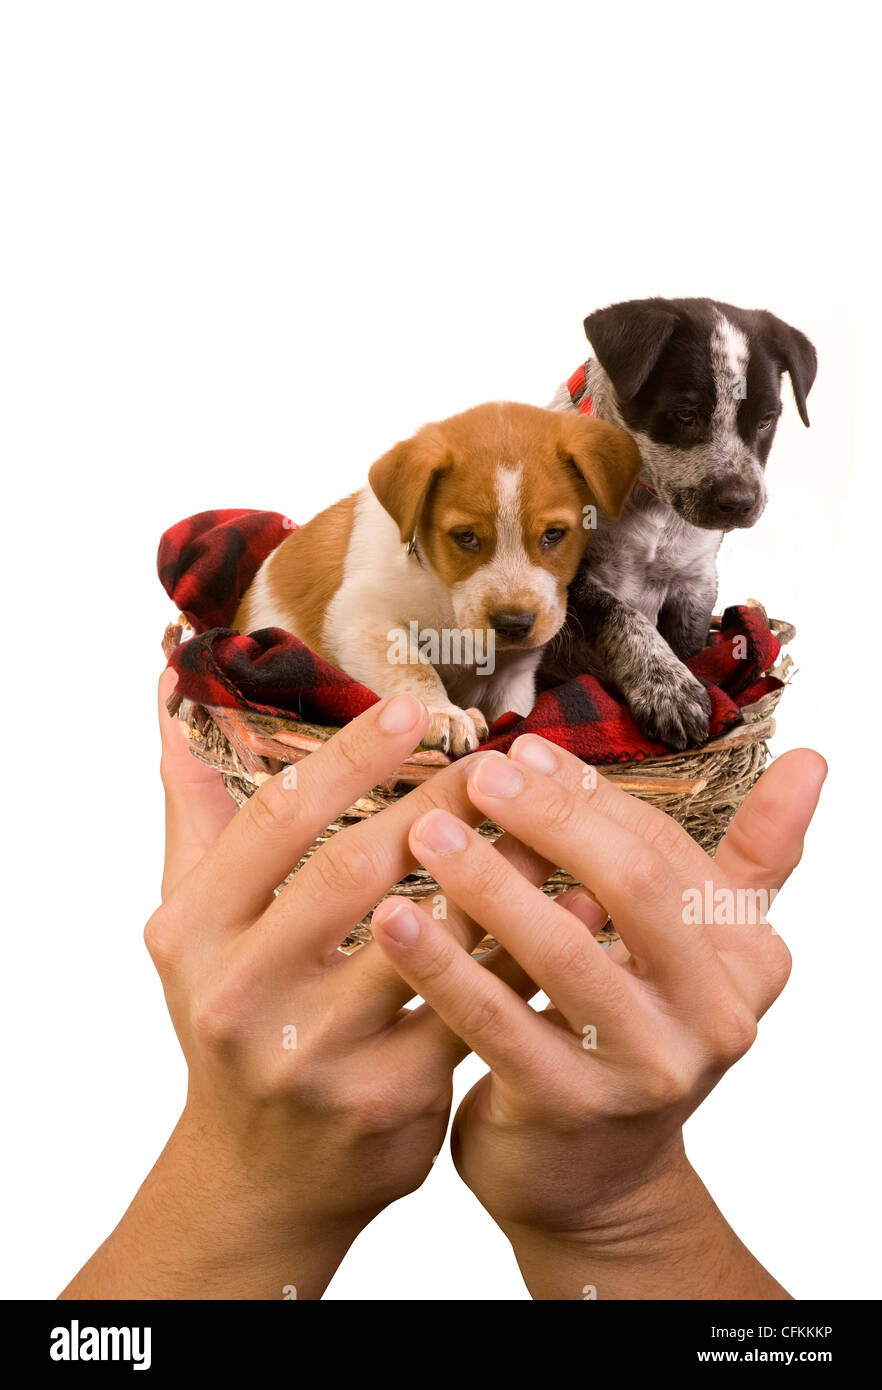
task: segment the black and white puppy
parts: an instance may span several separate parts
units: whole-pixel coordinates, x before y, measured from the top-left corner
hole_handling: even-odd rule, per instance
[[[584,387],[564,383],[551,402],[552,408],[588,412],[627,430],[638,444],[644,468],[618,522],[599,516],[597,531],[570,592],[571,617],[543,669],[547,684],[590,670],[619,688],[641,729],[678,750],[707,739],[710,705],[706,690],[682,663],[705,645],[717,590],[716,555],[725,532],[755,524],[767,502],[765,467],[781,410],[781,377],[788,372],[801,419],[808,426],[806,399],[816,374],[816,351],[806,336],[765,310],[745,310],[713,300],[652,298],[616,304],[590,314],[583,325],[596,355],[585,364]]]

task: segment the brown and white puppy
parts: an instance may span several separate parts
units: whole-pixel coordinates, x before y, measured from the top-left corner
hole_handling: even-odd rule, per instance
[[[590,537],[596,508],[617,519],[641,467],[639,450],[626,432],[603,421],[515,403],[490,403],[426,427],[388,452],[370,468],[369,486],[331,506],[290,536],[266,559],[241,603],[233,625],[243,631],[280,626],[381,696],[408,690],[425,702],[431,717],[424,743],[460,754],[477,747],[491,720],[508,711],[527,715],[535,701],[535,675],[543,647],[565,623],[568,591]]]

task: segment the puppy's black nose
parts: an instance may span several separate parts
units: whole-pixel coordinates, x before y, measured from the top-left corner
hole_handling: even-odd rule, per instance
[[[491,627],[502,637],[511,640],[516,640],[526,637],[533,627],[535,615],[529,612],[517,611],[499,612],[489,614]]]
[[[718,485],[713,492],[713,504],[720,517],[731,523],[737,523],[751,514],[756,505],[756,493],[746,484],[737,478]]]

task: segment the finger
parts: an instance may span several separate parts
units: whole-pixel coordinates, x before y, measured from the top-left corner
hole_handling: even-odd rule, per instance
[[[716,886],[742,888],[778,888],[800,857],[804,832],[816,804],[827,766],[819,756],[805,749],[777,760],[760,780],[739,815],[714,862],[671,817],[616,788],[574,756],[534,735],[518,738],[508,752],[512,760],[552,776],[575,791],[590,790],[592,807],[635,833],[665,857],[679,881],[684,910],[688,899],[715,900]],[[789,969],[789,954],[778,936],[771,934],[758,909],[747,908],[746,921],[731,925],[728,912],[713,913],[700,929],[688,925],[685,937],[687,948],[700,951],[707,970],[695,982],[701,985],[701,1002],[712,1011],[714,990],[720,979],[705,951],[709,940],[741,993],[761,1013],[780,992]],[[610,945],[608,957],[619,964],[627,963],[628,945],[621,940]],[[693,1017],[700,1003],[696,988],[687,1002]],[[688,966],[680,977],[688,986]],[[685,916],[694,923],[694,908]],[[743,821],[746,834],[739,833]]]
[[[236,813],[236,806],[224,787],[220,774],[206,766],[190,754],[186,734],[179,720],[168,714],[167,702],[176,687],[176,672],[167,667],[159,679],[158,706],[161,743],[160,771],[165,795],[165,859],[162,884],[162,898],[166,899],[179,881],[186,875],[215,841]]]
[[[664,812],[610,782],[591,765],[587,764],[570,752],[536,735],[521,735],[510,747],[508,757],[520,765],[552,777],[576,793],[590,792],[592,807],[613,822],[659,848],[678,875],[690,876],[698,870],[706,871],[708,857],[686,830]]]
[[[387,899],[374,914],[375,940],[399,972],[453,1032],[505,1080],[532,1091],[542,1060],[554,1055],[555,1042],[537,1014],[502,981],[475,961],[460,944],[405,899]]]
[[[603,950],[581,922],[521,877],[496,850],[461,820],[437,810],[418,819],[411,832],[412,848],[443,888],[499,940],[578,1032],[586,1022],[603,1023],[610,1034],[625,1012],[634,990],[626,974],[608,961]]]
[[[440,1054],[446,1065],[457,1065],[470,1051],[461,1040],[435,1013],[428,1004],[424,1003],[410,1012],[409,1018],[414,1024],[413,1034],[407,1045],[424,1048],[426,1055]],[[523,999],[528,1000],[540,991],[538,986],[504,947],[498,944],[478,959],[481,966],[490,971]],[[577,919],[594,934],[602,927],[607,919],[605,914],[582,889],[572,889],[554,899],[558,905],[572,912]]]
[[[576,886],[557,896],[555,900],[558,906],[565,908],[576,916],[579,921],[596,937],[600,931],[604,929],[610,920],[608,913],[582,886]]]
[[[207,935],[217,938],[236,933],[268,907],[276,889],[323,830],[365,792],[391,774],[418,743],[429,721],[424,705],[409,694],[399,694],[376,704],[345,726],[315,753],[268,779],[250,798],[181,886],[195,905]]]
[[[388,1068],[403,1072],[409,1070],[425,1079],[431,1087],[440,1088],[456,1066],[470,1054],[471,1048],[428,1003],[423,1002],[408,1012],[386,1035],[385,1052]],[[479,959],[480,968],[488,971],[525,1001],[531,999],[538,989],[515,960],[500,946]],[[414,993],[411,987],[407,987],[412,998]],[[377,953],[382,954],[381,948],[377,947]]]
[[[412,822],[434,806],[448,808],[478,824],[484,818],[469,800],[465,785],[471,758],[463,758],[436,774],[385,810],[333,835],[316,850],[240,941],[242,951],[253,951],[274,970],[289,972],[335,964],[342,970],[355,962],[340,962],[338,955],[339,944],[391,888],[418,866],[407,839]],[[472,758],[487,756],[477,752]]]
[[[363,1025],[370,1030],[379,1027],[413,999],[413,991],[375,944],[369,943],[356,952],[344,969],[331,972],[327,980],[327,1007],[338,1006],[344,995],[350,1000]],[[476,921],[446,894],[440,892],[419,901],[420,908],[440,923],[471,954],[487,934],[484,926]],[[498,943],[480,956],[480,963],[503,979],[524,998],[531,998],[538,988],[518,962]],[[548,865],[511,836],[502,835],[496,842],[496,850],[530,883],[540,886],[548,876]],[[558,896],[555,900],[559,906],[566,908],[595,935],[607,923],[607,915],[582,888],[574,888]]]
[[[646,970],[670,989],[691,991],[702,968],[708,978],[719,969],[712,939],[706,931],[671,930],[672,924],[684,924],[683,886],[670,861],[657,842],[649,842],[597,810],[593,801],[597,785],[573,793],[556,779],[489,752],[470,771],[468,787],[471,800],[486,815],[576,876],[611,915],[639,970]],[[518,950],[513,952],[530,969]]]
[[[380,950],[371,943],[357,951],[343,970],[332,972],[328,982],[329,989],[338,1001],[344,993],[360,1001],[362,1017],[373,1026],[379,1026],[384,1018],[390,1018],[413,997],[412,991]],[[420,906],[471,953],[486,935],[486,929],[456,902],[440,889],[436,893],[420,901]],[[548,863],[512,837],[503,834],[496,842],[496,850],[530,883],[539,886],[546,881],[549,871]],[[512,960],[508,968],[512,981],[525,988],[531,983],[525,973]],[[463,784],[460,805],[466,814],[474,813]],[[501,958],[495,947],[481,960],[488,964],[488,957],[498,962]],[[577,912],[586,910],[580,897],[573,908]],[[591,900],[583,893],[586,903]],[[596,914],[596,905],[590,904]]]
[[[360,947],[335,969],[326,972],[318,985],[322,991],[320,1007],[325,1010],[335,1010],[345,1006],[367,1036],[391,1021],[413,997],[414,992],[372,940]],[[432,918],[461,945],[471,953],[485,934],[482,928],[438,890],[435,894],[411,901],[419,910]]]
[[[715,856],[715,866],[737,884],[764,889],[780,888],[800,861],[806,832],[817,805],[827,773],[827,765],[822,756],[810,749],[797,749],[785,753],[773,761],[754,786],[731,822]]]

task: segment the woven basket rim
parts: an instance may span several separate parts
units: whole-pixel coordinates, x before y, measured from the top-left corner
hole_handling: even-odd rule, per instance
[[[701,774],[701,761],[748,744],[767,741],[776,731],[772,713],[784,689],[792,660],[782,651],[795,635],[795,627],[784,620],[768,619],[761,604],[751,599],[747,605],[759,609],[782,648],[776,663],[762,674],[779,676],[783,686],[740,709],[742,721],[700,747],[625,761],[593,764],[601,775],[638,793],[647,782],[647,790],[660,791],[665,780],[669,781],[669,793],[689,795],[701,790],[708,782]],[[195,740],[206,717],[214,722],[225,736],[241,764],[240,774],[256,783],[315,751],[336,734],[341,726],[319,724],[304,720],[221,706],[195,705],[174,693],[169,702],[169,712],[176,714]],[[421,744],[383,785],[390,790],[396,785],[417,785],[456,760],[436,749],[425,749]],[[176,624],[168,624],[162,646],[167,656],[180,644],[186,620],[181,615]],[[687,765],[698,776],[684,777]],[[718,617],[710,625],[720,626]]]
[[[787,684],[793,660],[784,653],[764,674],[777,676],[782,684],[742,710],[742,722],[702,747],[623,763],[594,765],[603,778],[672,815],[711,855],[730,819],[762,771],[769,756],[767,741],[775,731],[773,712]],[[201,706],[174,694],[169,701],[169,712],[177,716],[190,741],[190,753],[219,772],[230,795],[240,806],[266,779],[321,747],[338,731],[337,727],[216,706]],[[454,761],[438,750],[419,748],[384,782],[363,795],[329,825],[300,861],[300,865],[332,834],[377,813]],[[389,891],[417,899],[430,896],[438,887],[420,866]],[[347,936],[340,948],[348,953],[370,940],[370,913]],[[561,868],[542,887],[553,897],[576,882]],[[768,622],[783,649],[795,632],[791,624],[775,620]],[[182,625],[169,624],[163,644],[167,657],[181,641]],[[617,938],[612,925],[597,936],[600,942]],[[492,836],[500,828],[487,821],[479,830]],[[494,944],[488,937],[475,949],[478,955]]]

